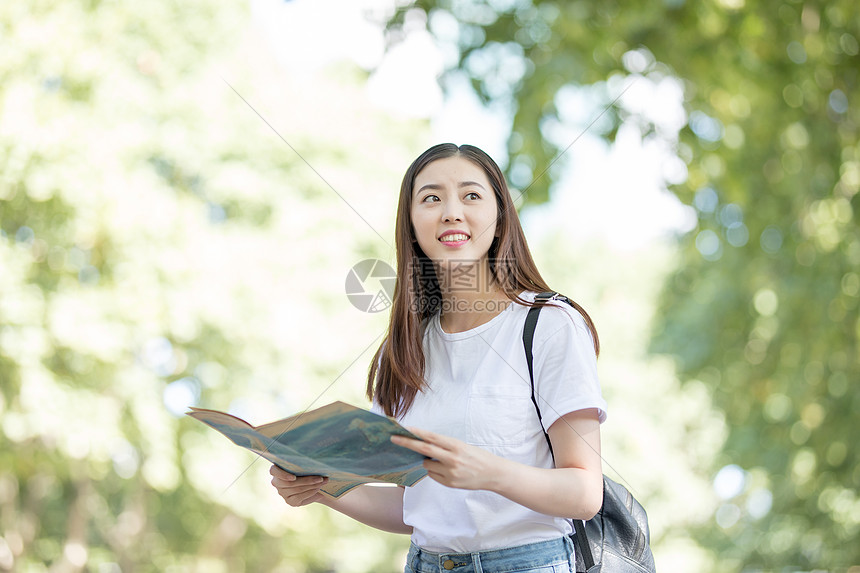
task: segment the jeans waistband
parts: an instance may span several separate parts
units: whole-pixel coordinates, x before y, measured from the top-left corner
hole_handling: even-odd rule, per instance
[[[506,571],[522,570],[566,562],[572,563],[573,545],[569,536],[560,538],[501,549],[467,553],[438,553],[424,550],[414,544],[410,546],[407,562],[414,572],[441,572],[452,571],[456,573],[502,573]]]

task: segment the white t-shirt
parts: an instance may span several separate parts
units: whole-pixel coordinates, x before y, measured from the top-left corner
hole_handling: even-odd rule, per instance
[[[453,437],[483,448],[505,458],[535,467],[552,468],[553,464],[531,397],[528,369],[522,342],[522,333],[528,307],[514,303],[487,323],[465,332],[447,334],[441,329],[438,314],[428,321],[423,339],[427,390],[418,394],[401,423]],[[538,513],[493,492],[450,488],[426,478],[404,491],[404,522],[413,527],[412,541],[424,550],[440,552],[469,552],[508,547],[557,538],[572,531],[568,520]],[[536,393],[544,424],[547,429],[562,415],[589,407],[598,409],[600,423],[606,418],[606,404],[601,395],[596,369],[596,359],[591,335],[582,316],[566,303],[553,301],[541,311],[534,338],[533,359]],[[523,299],[533,301],[536,293],[524,293]]]

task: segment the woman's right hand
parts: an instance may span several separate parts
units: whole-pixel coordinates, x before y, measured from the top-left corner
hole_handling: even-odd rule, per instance
[[[325,499],[320,490],[328,482],[328,478],[320,476],[307,476],[299,477],[285,471],[276,465],[272,465],[269,473],[273,476],[271,483],[276,488],[278,493],[290,506],[301,507]]]

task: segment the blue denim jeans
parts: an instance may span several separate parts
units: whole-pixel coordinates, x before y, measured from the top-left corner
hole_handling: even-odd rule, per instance
[[[511,572],[522,573],[570,573],[573,569],[573,544],[569,536],[557,539],[501,549],[469,553],[438,553],[426,551],[412,544],[408,553],[404,573],[507,573]]]

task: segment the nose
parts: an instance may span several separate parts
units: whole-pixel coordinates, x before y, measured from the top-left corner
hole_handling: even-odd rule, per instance
[[[444,222],[453,222],[458,221],[462,222],[463,216],[463,211],[461,203],[458,201],[446,201],[442,216]]]

